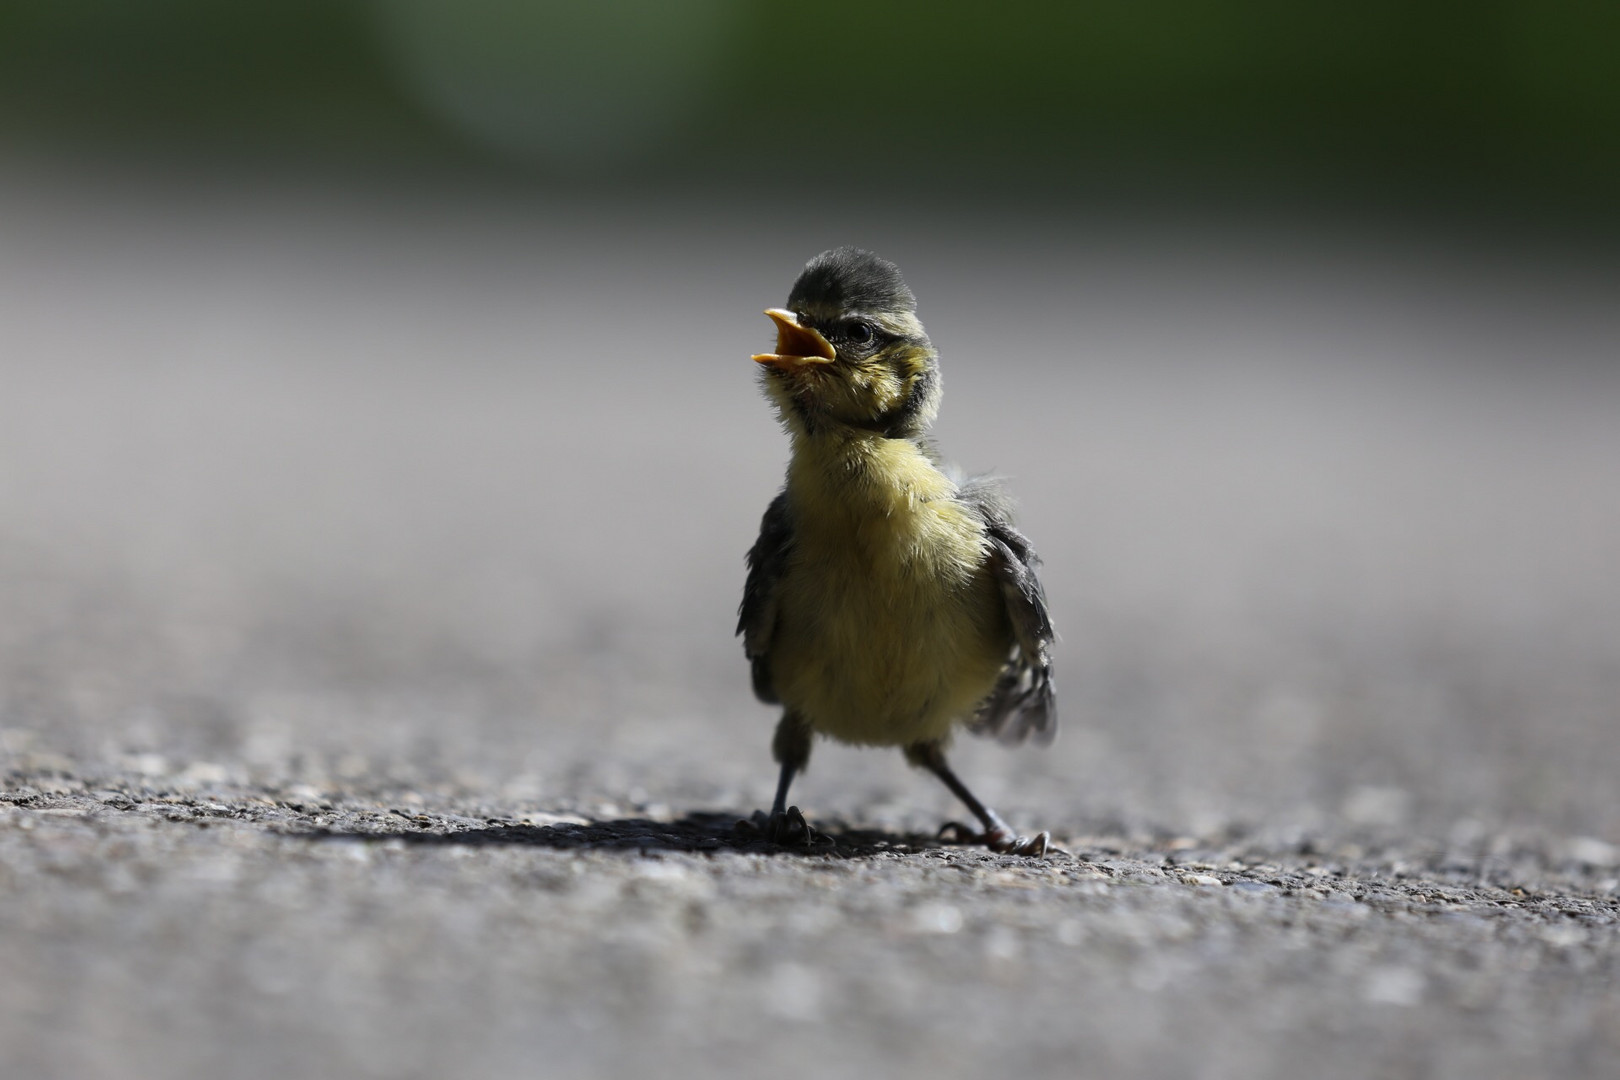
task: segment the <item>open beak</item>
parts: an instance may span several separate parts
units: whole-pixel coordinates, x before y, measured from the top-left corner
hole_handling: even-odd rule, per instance
[[[833,363],[836,358],[835,351],[828,341],[815,329],[800,325],[793,312],[782,309],[769,309],[763,312],[776,323],[778,334],[777,349],[775,353],[753,355],[754,361],[787,371],[808,365]]]

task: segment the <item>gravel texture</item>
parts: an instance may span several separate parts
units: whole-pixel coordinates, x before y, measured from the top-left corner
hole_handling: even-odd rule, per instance
[[[402,791],[382,801],[304,787],[248,790],[182,778],[10,776],[0,812],[0,861],[8,1076],[143,1075],[635,1075],[679,1064],[693,1075],[970,1075],[1007,1069],[1045,1075],[1154,1076],[1283,1075],[1303,1059],[1320,1075],[1605,1075],[1620,1044],[1620,913],[1613,846],[1503,839],[1428,848],[1388,834],[1282,843],[1265,835],[1180,836],[1062,835],[1067,853],[1036,861],[935,844],[926,834],[833,825],[837,848],[807,856],[737,839],[731,814],[560,808],[508,817],[470,797]]]
[[[90,180],[11,165],[0,177],[10,212],[0,228],[0,913],[0,1076],[40,1079],[503,1076],[1611,1077],[1620,1051],[1620,354],[1614,263],[1547,252],[1516,255],[1328,230],[1074,227],[826,207],[758,219],[733,206],[571,206],[454,191],[409,196],[159,177]],[[835,844],[808,853],[769,848],[732,827],[771,796],[770,712],[751,700],[732,626],[746,550],[786,453],[746,362],[802,259],[856,237],[902,264],[945,361],[942,445],[959,461],[1012,476],[1059,621],[1060,743],[1046,752],[961,741],[952,761],[1018,829],[1049,828],[1064,851],[1033,861],[934,841],[958,806],[896,754],[821,745],[793,798]]]

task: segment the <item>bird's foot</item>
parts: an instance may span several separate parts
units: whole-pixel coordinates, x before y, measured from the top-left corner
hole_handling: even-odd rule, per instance
[[[797,806],[790,806],[786,810],[768,814],[763,811],[755,811],[751,818],[737,821],[737,831],[756,835],[771,843],[789,847],[802,847],[806,848],[830,845],[830,838],[822,836],[811,826]]]
[[[997,853],[1012,854],[1040,858],[1047,854],[1050,844],[1050,833],[1044,830],[1032,837],[1023,837],[1004,825],[998,825],[984,832],[975,832],[959,822],[952,821],[945,824],[939,831],[939,838],[947,843],[962,844],[982,844]]]

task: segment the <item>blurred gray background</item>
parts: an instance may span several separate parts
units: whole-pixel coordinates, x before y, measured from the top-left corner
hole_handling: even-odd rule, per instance
[[[958,768],[1018,824],[1075,836],[1341,835],[1378,828],[1438,845],[1518,832],[1611,854],[1620,840],[1620,218],[1620,80],[1602,43],[1614,19],[1578,5],[1443,5],[1285,18],[1269,5],[1137,15],[1078,7],[1014,22],[948,3],[928,16],[850,3],[778,14],[719,0],[701,4],[516,5],[11,5],[0,22],[0,755],[11,784],[141,782],[167,792],[319,790],[329,798],[442,800],[513,818],[565,806],[597,816],[748,810],[770,800],[769,711],[752,700],[732,628],[747,550],[787,454],[748,361],[805,258],[853,242],[901,264],[944,361],[943,450],[966,468],[1009,476],[1039,551],[1059,630],[1060,742],[1046,753],[963,743]],[[896,755],[821,746],[795,797],[814,816],[926,831],[957,809]]]
[[[148,173],[126,183],[13,162],[4,177],[5,385],[0,405],[0,563],[6,598],[0,653],[7,739],[106,762],[147,754],[269,775],[420,778],[530,795],[656,793],[661,801],[746,807],[770,795],[769,711],[752,700],[732,628],[746,551],[787,452],[749,362],[804,257],[846,239],[869,244],[905,266],[945,365],[940,445],[966,467],[1008,475],[1043,557],[1059,628],[1064,738],[1050,753],[965,747],[993,798],[1016,789],[1020,812],[1066,822],[1120,817],[1175,828],[1211,819],[1324,821],[1366,788],[1392,793],[1381,810],[1614,835],[1620,642],[1619,327],[1612,267],[1559,252],[1510,258],[1385,231],[1273,220],[1169,221],[804,202],[558,200],[482,189],[419,190]],[[844,810],[880,789],[949,805],[891,756],[826,750],[802,796]]]

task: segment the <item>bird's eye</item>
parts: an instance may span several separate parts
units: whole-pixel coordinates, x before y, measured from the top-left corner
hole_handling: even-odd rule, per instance
[[[872,325],[864,321],[856,321],[849,324],[846,329],[846,335],[852,343],[862,345],[870,343],[874,339],[875,331]]]

